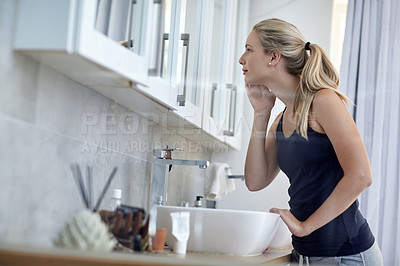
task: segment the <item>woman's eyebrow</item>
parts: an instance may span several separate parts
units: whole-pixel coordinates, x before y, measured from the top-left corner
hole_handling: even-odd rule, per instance
[[[249,47],[253,47],[253,46],[249,44],[245,44],[245,48]]]

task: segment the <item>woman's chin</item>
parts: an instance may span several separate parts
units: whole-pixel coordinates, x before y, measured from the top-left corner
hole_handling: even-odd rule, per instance
[[[251,79],[246,79],[245,77],[244,82],[246,85],[254,85],[254,81],[253,83]]]
[[[247,81],[245,79],[245,81],[246,86],[250,86],[261,85],[259,83],[251,82],[252,81]]]
[[[246,85],[256,85],[261,83],[259,82],[257,82],[253,79],[247,78],[245,75],[244,82]]]

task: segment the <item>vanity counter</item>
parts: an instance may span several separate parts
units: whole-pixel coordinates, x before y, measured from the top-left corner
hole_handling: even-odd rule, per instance
[[[291,249],[269,249],[266,254],[255,256],[238,256],[219,254],[188,252],[184,257],[167,251],[161,254],[151,253],[133,253],[111,252],[110,253],[78,250],[55,248],[50,248],[26,246],[15,246],[8,244],[0,244],[0,264],[15,265],[50,265],[54,266],[61,265],[87,266],[110,265],[205,265],[247,265],[264,264],[287,265],[290,260]]]

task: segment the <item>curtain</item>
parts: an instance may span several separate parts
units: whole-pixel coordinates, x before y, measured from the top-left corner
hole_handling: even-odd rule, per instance
[[[345,37],[343,47],[341,70],[341,90],[355,103],[349,107],[352,113],[364,142],[370,159],[373,177],[373,183],[360,197],[360,208],[367,220],[383,253],[385,265],[400,265],[400,221],[399,217],[400,211],[400,158],[399,154],[400,122],[400,7],[399,0],[349,0],[348,6]]]

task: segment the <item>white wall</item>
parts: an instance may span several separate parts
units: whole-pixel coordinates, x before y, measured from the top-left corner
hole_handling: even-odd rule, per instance
[[[270,18],[279,18],[287,21],[295,25],[311,43],[315,43],[321,45],[329,55],[330,41],[331,19],[333,0],[288,0],[284,1],[266,0],[250,0],[249,25],[249,33],[253,25],[262,20]],[[249,192],[245,186],[244,181],[236,180],[236,191],[227,195],[218,202],[218,208],[237,209],[261,211],[269,210],[271,207],[288,208],[288,202],[289,198],[287,191],[289,184],[288,180],[285,174],[281,172],[269,187],[257,192]],[[246,96],[244,100],[243,124],[243,136],[242,149],[239,151],[232,151],[228,154],[216,153],[212,154],[212,161],[217,162],[227,162],[231,165],[233,174],[243,174],[247,147],[250,135],[253,116],[253,110]],[[284,107],[283,103],[277,100],[276,104],[272,111],[270,122],[282,111]]]
[[[311,43],[316,43],[322,46],[329,55],[330,39],[331,23],[333,0],[286,0],[282,1],[268,0],[250,0],[250,26],[251,26],[263,19],[274,18],[282,19],[294,24]]]

